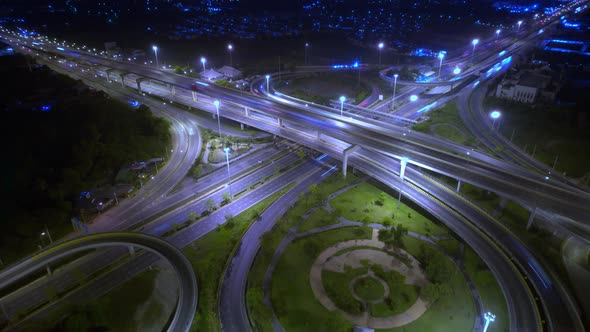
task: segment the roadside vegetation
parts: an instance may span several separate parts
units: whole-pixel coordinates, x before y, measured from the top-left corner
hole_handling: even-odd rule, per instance
[[[27,59],[19,54],[0,58],[0,73],[14,79],[0,91],[0,95],[5,108],[0,126],[3,133],[12,133],[16,139],[3,140],[1,147],[4,155],[1,175],[3,196],[11,198],[2,200],[0,211],[0,259],[7,265],[22,255],[37,250],[40,243],[39,235],[46,225],[55,241],[72,230],[70,219],[75,213],[75,202],[82,191],[90,191],[112,185],[119,168],[135,161],[144,161],[150,158],[163,157],[170,148],[171,140],[168,121],[152,115],[147,107],[132,108],[128,105],[111,99],[103,93],[90,90],[80,82],[52,71],[44,66],[38,67],[32,64],[33,71],[27,70]]]
[[[472,147],[476,147],[477,143],[476,139],[465,126],[458,112],[457,106],[455,102],[450,102],[441,107],[427,113],[426,115],[429,119],[413,126],[412,129],[423,133],[432,134]]]

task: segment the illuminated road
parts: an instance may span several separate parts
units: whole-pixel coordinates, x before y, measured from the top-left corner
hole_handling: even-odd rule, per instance
[[[21,261],[9,270],[0,273],[0,289],[4,288],[35,271],[42,269],[61,258],[70,256],[76,253],[91,249],[116,246],[137,246],[155,254],[167,261],[175,272],[178,278],[179,290],[178,300],[173,318],[169,323],[167,330],[171,332],[182,331],[189,331],[196,310],[198,294],[196,278],[191,264],[188,260],[177,248],[165,241],[158,238],[142,234],[132,233],[102,233],[82,237],[58,244]],[[17,329],[17,326],[11,325],[8,330]]]

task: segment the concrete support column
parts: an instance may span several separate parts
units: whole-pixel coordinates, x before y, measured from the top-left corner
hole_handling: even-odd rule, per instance
[[[121,85],[124,89],[125,86],[124,81],[125,74],[123,73],[122,73],[120,74],[119,74],[121,81]]]
[[[538,207],[536,207],[532,210],[527,223],[526,230],[530,230],[529,229],[532,225],[537,212]]]
[[[277,124],[279,127],[283,127],[283,120],[281,118],[277,118]]]
[[[52,276],[52,271],[49,265],[46,265],[46,270],[47,274],[49,277]]]
[[[243,108],[245,109],[245,116],[247,116],[247,118],[250,114],[249,109],[248,107]]]
[[[242,123],[240,123],[240,129],[243,130],[244,130],[244,124]]]
[[[318,128],[317,133],[316,139],[318,140],[321,140],[321,132]]]
[[[460,192],[461,186],[462,183],[460,179],[459,178],[456,190],[457,194],[458,193]]]
[[[174,97],[175,93],[175,86],[173,85],[172,84],[170,89],[171,91],[171,95],[173,95]]]
[[[108,69],[104,72],[106,72],[106,75],[107,81],[111,81],[110,77],[110,73],[114,70],[112,69]]]
[[[198,100],[197,97],[197,93],[195,91],[191,91],[192,95],[192,100],[196,102]]]
[[[130,246],[132,245],[128,246],[128,248],[130,256],[135,256],[135,250],[134,246]]]
[[[347,175],[347,170],[348,156],[352,153],[356,151],[359,147],[358,145],[352,145],[343,151],[343,165],[342,167],[343,177],[346,177]]]
[[[136,80],[138,93],[142,94],[141,86],[141,82],[145,80],[146,79],[139,77],[141,78],[137,78]]]

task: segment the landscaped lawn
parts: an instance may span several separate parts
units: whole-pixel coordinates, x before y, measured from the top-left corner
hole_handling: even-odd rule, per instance
[[[413,322],[398,328],[382,330],[378,331],[396,331],[413,332],[432,331],[436,332],[457,331],[472,331],[475,317],[475,309],[471,293],[461,272],[452,264],[453,272],[450,280],[448,283],[451,289],[451,294],[440,298],[430,306],[428,310],[419,318]],[[406,246],[405,250],[415,257],[419,255],[421,244],[432,247],[425,242],[407,236],[404,240]]]
[[[401,224],[410,231],[426,235],[440,235],[447,234],[446,230],[435,224],[415,210],[404,204],[401,205],[399,211],[397,208],[398,200],[383,192],[376,187],[368,183],[362,183],[341,194],[330,201],[330,205],[335,211],[339,211],[343,217],[355,221],[368,221],[372,223],[378,223],[382,224],[385,220],[394,224]],[[382,205],[379,205],[378,200],[383,200]]]
[[[338,223],[338,220],[336,216],[325,209],[321,208],[316,210],[308,216],[308,218],[302,221],[298,229],[298,232],[303,232],[312,229],[320,227]]]
[[[506,331],[509,327],[509,322],[506,303],[504,296],[501,289],[493,275],[482,260],[475,253],[471,248],[465,248],[464,255],[464,264],[478,291],[482,300],[484,312],[489,311],[496,315],[495,321],[488,329],[488,331]]]
[[[367,301],[373,301],[382,298],[384,294],[385,289],[381,283],[373,277],[368,276],[357,279],[353,285],[353,289],[356,295],[363,299]]]
[[[218,312],[218,287],[223,276],[226,262],[235,247],[253,220],[254,211],[262,212],[276,200],[292,187],[293,184],[272,195],[232,219],[233,226],[229,227],[227,223],[195,241],[185,248],[183,252],[191,262],[196,275],[199,288],[199,302],[195,319],[191,327],[191,331],[220,331]]]
[[[331,312],[324,308],[316,299],[311,289],[309,279],[310,269],[318,254],[327,247],[339,242],[355,239],[369,239],[371,235],[371,229],[366,227],[346,227],[309,236],[291,243],[284,252],[274,272],[272,282],[272,301],[274,309],[284,328],[288,331],[349,331],[353,325],[336,312]],[[310,251],[310,246],[316,250]]]
[[[499,206],[500,198],[497,194],[488,191],[477,187],[468,183],[462,183],[461,190],[459,191],[478,203],[482,207],[489,212],[493,212]]]
[[[470,146],[475,146],[476,141],[475,137],[471,135],[468,129],[464,125],[458,111],[457,105],[454,103],[448,103],[442,107],[429,112],[426,114],[430,119],[414,126],[411,129],[425,133],[430,133],[431,129],[439,135],[457,142],[463,144]],[[455,127],[459,128],[466,136],[460,134]],[[439,126],[431,127],[436,124],[442,124]]]
[[[249,273],[248,280],[248,292],[254,291],[261,291],[264,275],[273,256],[278,246],[291,227],[302,222],[301,216],[302,216],[313,207],[317,205],[330,194],[358,180],[358,178],[351,173],[344,179],[341,174],[336,173],[317,185],[317,193],[313,194],[301,195],[295,205],[279,220],[271,231],[264,234],[262,240],[261,249]],[[263,331],[273,331],[270,321],[271,311],[268,307],[259,301],[252,302],[248,300],[248,305],[250,308],[251,317],[257,329]],[[313,223],[320,221],[315,218],[301,227],[309,229],[319,227]]]

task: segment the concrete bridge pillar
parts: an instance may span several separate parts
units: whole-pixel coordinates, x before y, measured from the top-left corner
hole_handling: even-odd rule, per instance
[[[125,73],[120,73],[119,76],[121,80],[121,85],[124,89],[125,86],[124,81],[124,79],[126,75]]]
[[[458,183],[456,188],[456,192],[459,193],[461,188],[461,184],[462,184],[461,180],[459,178]]]
[[[171,95],[174,96],[175,94],[175,86],[173,85],[170,86]]]
[[[142,82],[147,79],[141,77],[136,79],[138,93],[140,93],[141,95],[142,91],[141,86],[141,82]]]
[[[279,127],[283,127],[283,120],[281,118],[277,118],[277,124]]]
[[[343,165],[342,167],[343,177],[346,177],[347,175],[347,167],[348,159],[349,155],[357,150],[358,150],[359,146],[357,145],[352,145],[343,151]]]
[[[241,130],[244,130],[244,124],[242,123],[240,123],[240,126]]]
[[[131,257],[135,256],[135,250],[134,246],[130,245],[129,247],[128,245],[128,248],[130,256],[133,256]]]
[[[110,73],[115,70],[113,69],[108,69],[104,72],[106,72],[106,75],[107,81],[111,82],[109,81],[111,81],[110,77]]]
[[[247,107],[243,108],[245,109],[245,116],[248,117],[250,116],[249,108]]]
[[[197,100],[197,95],[196,91],[191,91],[192,97],[192,99],[195,103],[198,99]]]
[[[532,210],[527,223],[526,230],[529,230],[533,223],[538,209],[536,206],[533,210]]]

